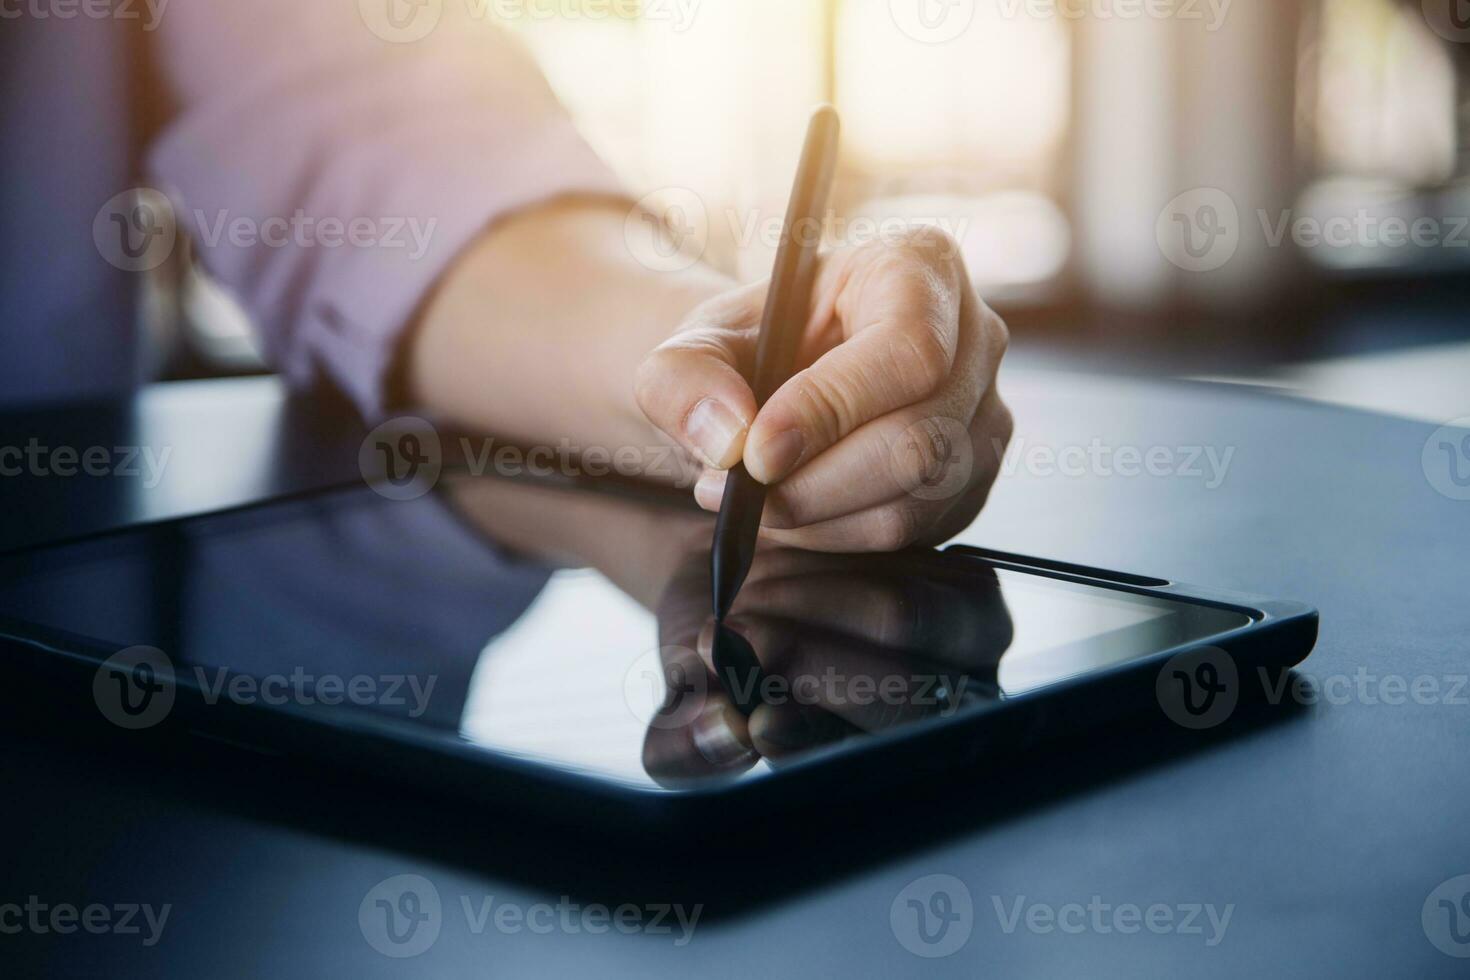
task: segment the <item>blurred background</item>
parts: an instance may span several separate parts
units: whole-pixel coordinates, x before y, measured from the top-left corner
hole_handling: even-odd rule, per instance
[[[531,49],[585,135],[637,195],[652,195],[677,233],[694,237],[703,256],[747,280],[767,274],[807,111],[824,99],[842,110],[846,132],[830,237],[834,243],[860,239],[894,219],[942,225],[961,241],[974,278],[1034,357],[1233,378],[1438,421],[1469,412],[1470,320],[1462,313],[1470,275],[1470,3],[1454,0],[525,0],[484,6]],[[248,370],[253,363],[242,322],[222,295],[191,273],[185,305],[197,370]]]

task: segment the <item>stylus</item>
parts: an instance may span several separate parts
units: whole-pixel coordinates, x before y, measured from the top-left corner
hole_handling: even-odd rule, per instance
[[[816,110],[810,120],[779,246],[759,333],[754,371],[750,381],[759,409],[793,373],[796,355],[810,315],[824,216],[835,170],[840,122],[835,108],[823,105]],[[717,620],[724,621],[753,563],[768,488],[754,479],[740,463],[729,474],[712,544],[713,609]]]

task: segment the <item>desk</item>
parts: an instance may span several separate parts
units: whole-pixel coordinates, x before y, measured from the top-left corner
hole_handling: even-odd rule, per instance
[[[828,843],[732,872],[640,859],[627,868],[568,836],[402,799],[394,786],[277,772],[243,754],[164,764],[127,747],[67,743],[38,730],[7,731],[0,781],[6,847],[0,902],[172,904],[161,942],[145,948],[137,935],[0,936],[0,957],[60,974],[223,976],[888,976],[1464,976],[1470,965],[1436,950],[1421,924],[1421,907],[1441,881],[1470,872],[1470,690],[1449,691],[1470,669],[1470,506],[1434,491],[1420,458],[1433,426],[1288,400],[1250,389],[1030,371],[1021,363],[1002,379],[1018,420],[1016,464],[965,542],[1311,602],[1322,610],[1321,642],[1303,670],[1323,696],[1282,722],[1178,751],[1114,770],[1108,760],[1126,751],[1099,739],[1096,756],[1014,781],[956,775],[936,792],[945,812],[834,830]],[[309,437],[311,403],[282,402],[270,381],[197,386],[172,394],[203,420],[212,412],[259,451],[236,470],[217,454],[208,463],[221,502],[355,478],[355,443],[351,425]],[[671,936],[477,930],[461,905],[579,901],[665,898],[705,903],[692,943],[679,948]],[[418,959],[392,960],[371,949],[358,925],[359,903],[379,881],[406,872],[430,878],[444,902],[442,934]],[[908,883],[934,873],[960,878],[973,898],[974,924],[966,945],[948,959],[922,960],[896,940],[889,909]],[[1076,934],[1002,925],[1020,905],[1210,906],[1231,916],[1217,946],[1204,914],[1201,933],[1119,933],[1107,911]],[[1051,474],[1045,451],[1168,448],[1170,475]],[[1383,704],[1388,677],[1437,679],[1435,703]],[[211,504],[200,496],[150,503],[90,514],[155,517]],[[75,528],[6,525],[8,543]],[[1229,463],[1213,482],[1205,448]],[[11,509],[36,491],[11,482]],[[173,478],[195,463],[175,451]],[[69,417],[46,419],[52,440]],[[251,468],[272,459],[270,480]]]

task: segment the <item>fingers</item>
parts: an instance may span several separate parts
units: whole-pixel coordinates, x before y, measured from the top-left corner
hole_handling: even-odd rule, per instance
[[[690,566],[682,576],[697,587],[695,602],[675,583],[658,609],[666,697],[644,742],[644,764],[660,785],[679,786],[745,771],[762,758],[778,764],[864,731],[876,731],[955,710],[993,695],[997,663],[1013,641],[1013,625],[994,572],[935,552],[912,551],[894,556],[839,556],[783,549],[762,550],[724,629],[707,613],[708,583],[703,561]]]
[[[748,720],[748,731],[753,747],[764,758],[777,765],[789,759],[797,758],[814,749],[833,744],[860,733],[860,729],[844,719],[816,705],[789,702],[777,705],[760,704]]]
[[[999,471],[999,462],[1010,436],[1010,414],[997,396],[988,396],[967,431],[958,431],[958,425],[937,419],[934,433],[913,440],[917,446],[900,454],[925,458],[927,462],[911,471],[917,476],[901,478],[897,495],[854,513],[793,527],[763,527],[762,535],[769,542],[793,548],[840,553],[899,551],[914,545],[938,545],[966,527],[980,511]],[[824,486],[815,486],[811,492],[817,499],[808,506],[807,513],[822,513]],[[782,506],[772,512],[773,521],[782,521]],[[877,476],[870,473],[866,479],[876,482]]]
[[[696,784],[715,776],[727,776],[746,771],[760,759],[753,746],[745,717],[723,694],[714,678],[707,675],[707,666],[692,648],[666,647],[661,651],[670,695],[646,733],[643,749],[644,768],[660,785],[673,788]],[[687,697],[678,690],[683,684],[681,679],[701,675],[704,681]]]
[[[971,670],[990,670],[1012,641],[1012,622],[994,574],[933,552],[915,551],[894,555],[839,555],[772,547],[761,551],[731,612],[731,617],[757,616],[823,630],[901,655],[913,653]],[[697,631],[696,649],[708,661],[715,629],[708,612],[708,579],[701,576],[701,589],[692,609],[700,624],[696,625],[691,616],[677,642],[688,643]],[[661,643],[676,642],[663,632]]]
[[[974,406],[960,420],[938,405],[903,410],[874,421],[797,472],[769,495],[764,523],[769,527],[779,529],[804,528],[892,502],[902,501],[919,488],[949,480],[953,468],[967,464],[972,442],[968,432]],[[958,485],[952,487],[956,495],[966,487]],[[968,482],[962,473],[954,476]]]
[[[849,635],[834,633],[798,622],[749,614],[731,618],[730,627],[742,634],[757,653],[763,672],[769,680],[762,685],[762,699],[768,706],[783,707],[797,703],[832,713],[862,731],[878,731],[952,709],[952,693],[968,689],[972,682],[962,672],[921,656],[881,649]],[[751,717],[754,726],[757,710]]]
[[[650,354],[639,368],[634,390],[643,413],[660,430],[713,469],[726,470],[741,459],[756,412],[755,397],[745,379],[758,334],[764,285],[757,285],[717,298],[694,312],[690,325]]]
[[[1004,323],[967,289],[960,316],[964,325],[950,376],[931,397],[906,405],[859,427],[825,452],[807,461],[771,490],[763,523],[770,541],[794,547],[838,552],[893,551],[918,543],[939,542],[963,529],[980,509],[998,473],[1000,459],[1012,433],[1013,419],[994,389],[995,375],[1009,339]],[[695,489],[696,500],[707,510],[717,510],[723,497],[725,473],[708,469]],[[759,418],[748,440],[747,459],[764,421]]]
[[[717,776],[730,776],[746,771],[759,761],[745,718],[726,700],[712,697],[706,709],[692,724],[677,728],[650,727],[645,738],[643,750],[643,765],[651,777],[662,786],[676,788],[694,785]]]
[[[974,294],[952,238],[922,229],[901,244],[848,250],[825,258],[798,362],[805,366],[758,410],[747,382],[757,344],[766,283],[736,291],[697,310],[689,326],[647,358],[638,376],[638,401],[655,425],[706,464],[695,497],[706,510],[719,510],[729,467],[742,460],[753,477],[771,487],[764,523],[768,539],[795,547],[836,552],[892,551],[949,537],[977,513],[999,468],[989,464],[1010,439],[1011,418],[994,391],[995,376],[1009,339],[1005,324]]]
[[[762,483],[775,484],[870,421],[934,395],[949,380],[961,342],[960,323],[964,293],[969,291],[956,261],[938,261],[924,249],[903,247],[859,250],[829,264],[833,271],[823,278],[842,277],[825,287],[840,289],[833,311],[842,323],[845,339],[783,385],[759,412],[746,441],[744,461],[751,474]]]
[[[916,654],[970,671],[991,672],[1012,641],[1013,626],[999,589],[976,574],[949,582],[938,573],[941,560],[930,559],[905,573],[845,574],[839,571],[797,579],[766,580],[747,584],[731,615],[735,618],[751,615],[789,622],[839,635],[903,656]]]
[[[975,413],[972,386],[966,384],[942,402],[932,401],[913,408],[899,410],[870,423],[799,470],[768,493],[763,523],[769,528],[788,529],[807,527],[903,498],[917,488],[946,478],[961,454],[969,454],[971,441],[967,429]],[[695,486],[696,501],[706,510],[717,511],[723,498],[727,473],[708,468]],[[953,487],[957,495],[964,486]],[[946,402],[964,407],[951,408]]]
[[[768,502],[766,523],[777,528],[800,528],[851,514],[919,492],[938,501],[944,495],[929,492],[940,481],[955,479],[954,496],[965,490],[964,477],[951,471],[972,448],[965,430],[970,429],[983,400],[992,393],[998,361],[990,333],[978,322],[962,336],[953,373],[935,396],[905,407],[867,423],[774,488]],[[980,320],[980,310],[966,310],[966,319]],[[708,486],[695,494],[700,501],[710,494]]]

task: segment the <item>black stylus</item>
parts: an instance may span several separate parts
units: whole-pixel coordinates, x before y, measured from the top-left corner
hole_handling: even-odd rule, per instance
[[[835,108],[823,105],[815,111],[810,121],[779,247],[760,329],[753,377],[749,378],[759,409],[792,374],[797,351],[811,312],[813,289],[822,234],[823,219],[835,170],[840,124]],[[742,463],[730,470],[712,544],[713,607],[716,620],[724,620],[752,565],[766,497],[766,487],[751,477]]]

